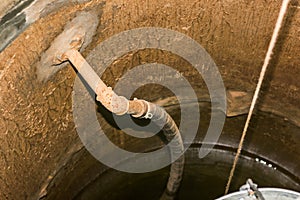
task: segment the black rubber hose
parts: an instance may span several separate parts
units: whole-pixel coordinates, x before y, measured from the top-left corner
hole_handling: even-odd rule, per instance
[[[184,147],[181,135],[178,128],[176,124],[170,115],[161,107],[157,105],[152,103],[148,103],[149,107],[148,113],[152,113],[152,121],[159,126],[163,128],[163,132],[166,139],[169,143],[170,152],[171,154],[171,158],[172,162],[168,181],[167,186],[162,196],[161,195],[161,200],[174,199],[179,188],[182,178],[184,167]]]

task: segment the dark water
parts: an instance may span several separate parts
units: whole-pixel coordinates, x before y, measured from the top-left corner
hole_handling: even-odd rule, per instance
[[[186,154],[186,161],[183,180],[178,194],[177,199],[203,199],[208,200],[223,196],[234,154],[232,150],[217,146],[208,156],[202,159],[198,159],[198,148],[197,145],[189,148]],[[91,200],[95,199],[112,200],[143,199],[148,200],[159,199],[166,185],[169,171],[169,167],[151,173],[137,174],[130,174],[117,171],[110,169],[99,177],[77,196],[76,199],[87,199]],[[232,184],[231,191],[235,191],[246,182],[247,178],[252,178],[254,182],[258,183],[260,187],[273,187],[288,188],[296,190],[300,188],[296,182],[278,167],[271,163],[258,157],[245,153],[240,159]]]

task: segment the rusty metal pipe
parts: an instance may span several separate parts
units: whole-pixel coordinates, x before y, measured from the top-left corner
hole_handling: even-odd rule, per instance
[[[62,56],[61,60],[69,60],[97,95],[96,99],[111,112],[120,115],[129,114],[136,118],[141,118],[150,119],[159,126],[163,128],[163,132],[169,144],[172,163],[169,177],[166,189],[160,199],[174,199],[175,196],[180,184],[182,177],[184,165],[184,148],[182,139],[178,127],[170,115],[161,107],[155,104],[139,99],[129,100],[122,96],[118,96],[115,92],[102,81],[96,73],[79,52],[75,49],[70,49]]]

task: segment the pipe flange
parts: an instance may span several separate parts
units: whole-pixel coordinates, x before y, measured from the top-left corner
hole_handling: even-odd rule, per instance
[[[117,109],[113,107],[112,111],[117,115],[123,115],[127,113],[129,109],[129,102],[127,98],[123,96],[119,96],[117,97],[118,99],[117,104],[119,108],[120,105],[125,105],[123,109],[123,106],[122,106],[121,110],[120,108]]]

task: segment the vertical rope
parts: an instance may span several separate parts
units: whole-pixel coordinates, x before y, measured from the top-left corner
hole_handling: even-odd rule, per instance
[[[271,59],[271,56],[278,37],[279,31],[281,27],[283,20],[284,16],[286,13],[288,5],[290,0],[283,0],[279,14],[273,33],[264,61],[261,71],[256,89],[252,100],[250,108],[244,128],[242,134],[240,141],[234,161],[232,167],[226,187],[225,191],[225,195],[228,193],[236,167],[241,152],[247,131],[257,100],[261,87],[265,74],[267,68]]]

